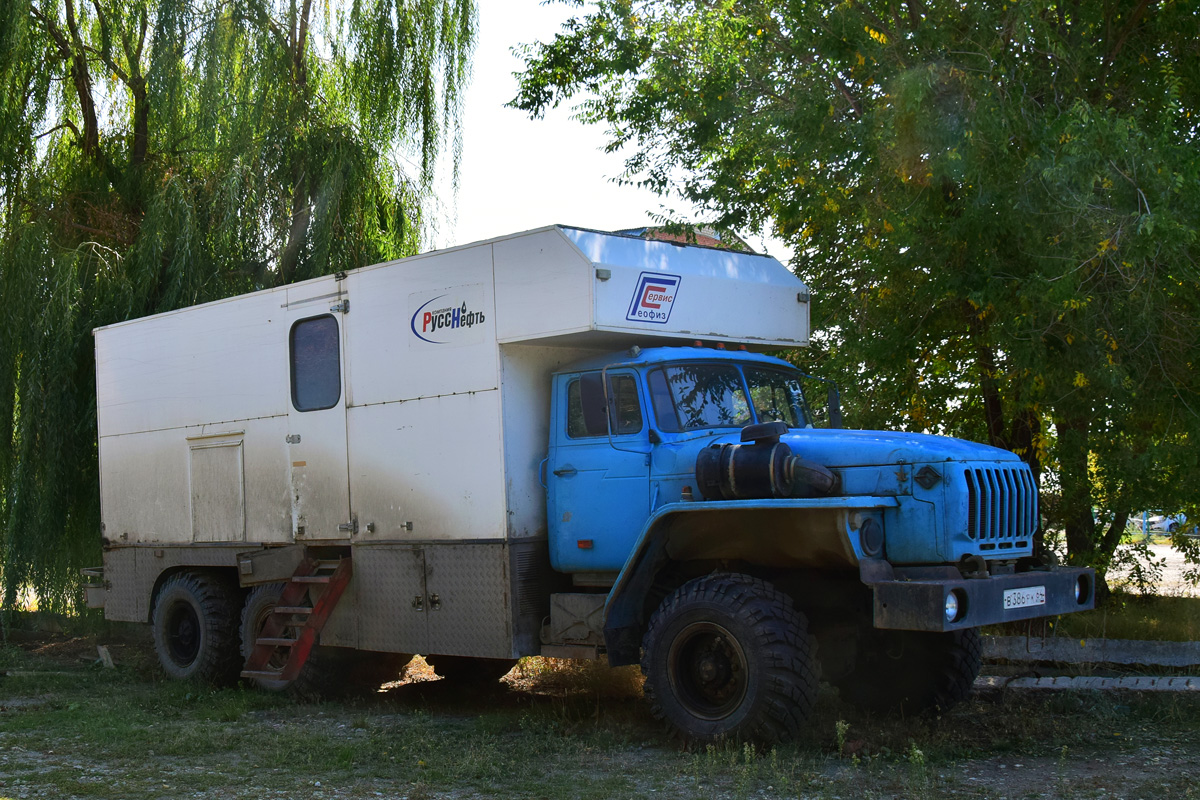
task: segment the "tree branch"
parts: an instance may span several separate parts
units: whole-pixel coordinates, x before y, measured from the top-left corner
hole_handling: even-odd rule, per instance
[[[74,0],[66,0],[67,23],[70,34],[70,41],[47,16],[31,5],[31,10],[46,26],[64,58],[71,63],[70,69],[79,102],[84,128],[81,144],[83,152],[92,157],[99,157],[99,127],[88,66],[86,52],[78,27],[75,14]]]
[[[80,134],[78,129],[73,123],[67,120],[42,133],[38,134],[33,138],[40,139],[50,135],[59,130],[66,129],[73,131],[76,137],[78,138]]]
[[[1106,81],[1109,69],[1122,50],[1128,39],[1151,6],[1157,4],[1157,0],[1141,0],[1134,9],[1123,27],[1111,49],[1104,57],[1104,67],[1102,73],[1102,81]]]
[[[854,0],[852,4],[868,21],[876,30],[886,35],[890,41],[895,35],[893,30],[879,17],[861,2]]]
[[[42,22],[43,26],[54,41],[64,59],[71,59],[71,53],[70,48],[65,36],[54,21],[48,17],[36,6],[31,4],[30,7],[31,12],[36,18]]]
[[[863,112],[860,102],[836,73],[833,73],[833,79],[834,85],[847,101],[850,103],[853,110],[857,116],[861,117]]]
[[[313,0],[304,0],[293,56],[294,62],[294,73],[297,83],[303,90],[307,90],[307,74],[305,62],[305,54],[309,25],[309,19]]]
[[[909,17],[909,25],[910,29],[915,31],[921,22],[923,17],[926,13],[925,5],[920,0],[909,0],[906,4]]]
[[[92,4],[96,12],[101,32],[102,49],[97,50],[88,46],[87,50],[97,55],[108,68],[124,83],[129,84],[129,79],[124,69],[111,56],[111,30],[98,0],[92,0]]]

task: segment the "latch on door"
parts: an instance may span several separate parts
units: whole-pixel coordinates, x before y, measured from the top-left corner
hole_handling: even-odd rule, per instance
[[[297,444],[301,442],[301,435],[297,434],[291,434],[291,435],[286,436],[285,442],[289,444]]]
[[[353,514],[351,519],[349,522],[338,524],[338,532],[348,532],[354,534],[358,534],[358,522],[357,515]]]

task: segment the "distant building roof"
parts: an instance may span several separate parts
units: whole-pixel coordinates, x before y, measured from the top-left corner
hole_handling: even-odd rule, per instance
[[[619,234],[633,236],[645,239],[658,240],[746,252],[753,254],[757,253],[748,243],[732,232],[722,232],[708,226],[694,227],[692,234],[671,232],[662,227],[645,227],[619,230],[613,232]]]

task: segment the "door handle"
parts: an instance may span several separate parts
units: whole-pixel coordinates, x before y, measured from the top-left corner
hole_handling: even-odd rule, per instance
[[[553,471],[554,475],[562,477],[577,474],[577,470],[573,466],[567,465]]]

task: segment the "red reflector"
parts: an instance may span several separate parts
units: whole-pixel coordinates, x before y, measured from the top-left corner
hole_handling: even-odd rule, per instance
[[[589,539],[581,539],[577,541],[577,545],[579,549],[583,549],[588,550],[593,549],[593,540]]]

